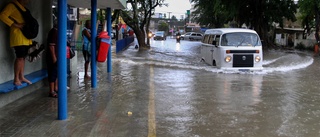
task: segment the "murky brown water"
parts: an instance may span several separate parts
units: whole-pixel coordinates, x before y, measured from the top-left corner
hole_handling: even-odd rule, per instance
[[[292,51],[288,52],[274,50],[264,51],[264,70],[260,72],[225,72],[200,62],[199,51],[199,42],[182,41],[179,45],[173,40],[168,39],[167,41],[152,41],[152,49],[147,52],[139,52],[132,47],[113,57],[113,69],[110,88],[113,92],[112,97],[104,113],[108,122],[108,131],[107,136],[113,137],[124,136],[140,137],[145,136],[172,137],[213,137],[217,136],[228,137],[271,137],[275,136],[288,137],[313,137],[320,136],[320,90],[319,57],[314,58],[311,53]],[[103,74],[105,67],[101,64],[99,74]],[[127,112],[133,112],[129,117]]]

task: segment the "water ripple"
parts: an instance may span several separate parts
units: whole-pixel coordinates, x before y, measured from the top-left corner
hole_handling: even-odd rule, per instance
[[[228,73],[249,74],[265,74],[275,72],[286,72],[305,68],[309,66],[314,62],[313,58],[308,56],[302,57],[298,55],[294,54],[295,55],[291,55],[270,60],[265,60],[263,64],[264,64],[264,69],[261,71],[244,72],[238,71],[222,70],[212,66],[204,65],[193,64],[190,62],[186,62],[171,60],[150,59],[148,58],[139,58],[135,57],[131,58],[125,57],[127,58],[121,58],[113,59],[114,62],[118,62],[135,65],[154,65],[166,67],[174,67],[183,69],[187,69],[202,70],[218,73]],[[274,65],[270,66],[268,66],[272,64]]]

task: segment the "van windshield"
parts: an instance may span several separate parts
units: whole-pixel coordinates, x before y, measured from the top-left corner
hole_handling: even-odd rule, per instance
[[[257,34],[251,33],[241,32],[238,32],[234,33],[228,33],[223,35],[221,39],[221,46],[260,46],[262,45]]]

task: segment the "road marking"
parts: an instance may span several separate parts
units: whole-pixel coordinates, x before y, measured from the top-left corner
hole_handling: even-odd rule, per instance
[[[154,74],[153,65],[151,65],[150,68],[150,73],[149,86],[150,90],[149,97],[148,114],[148,137],[156,137],[156,131],[155,114],[155,101],[154,97],[155,92],[154,85]]]

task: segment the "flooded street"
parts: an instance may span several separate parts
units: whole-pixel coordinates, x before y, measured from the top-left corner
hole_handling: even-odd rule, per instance
[[[91,131],[90,135],[99,135],[97,131],[104,131],[103,135],[114,137],[144,137],[148,136],[169,137],[237,137],[241,136],[248,137],[311,137],[320,136],[320,90],[319,57],[313,57],[312,53],[297,51],[286,51],[274,50],[264,51],[264,71],[252,72],[224,71],[208,65],[201,61],[200,54],[200,42],[183,40],[180,44],[176,44],[174,39],[168,39],[164,41],[151,41],[151,49],[147,51],[139,51],[132,46],[120,53],[113,56],[113,71],[107,83],[107,87],[104,91],[114,91],[108,96],[108,102],[106,108],[99,117],[98,122]],[[98,74],[104,75],[106,68],[103,64],[99,64]],[[99,85],[106,80],[100,79]],[[79,84],[83,89],[85,85],[81,86],[81,78]]]

